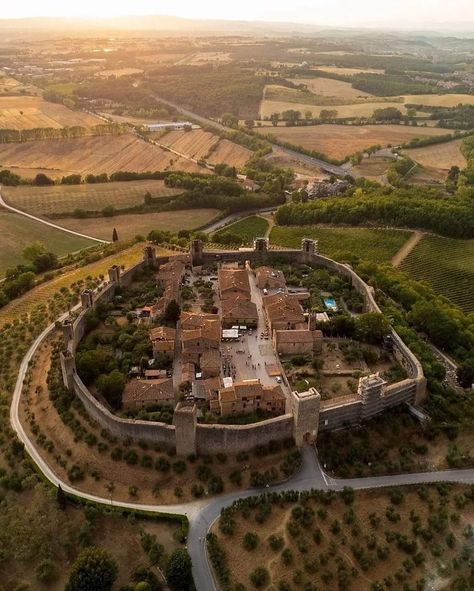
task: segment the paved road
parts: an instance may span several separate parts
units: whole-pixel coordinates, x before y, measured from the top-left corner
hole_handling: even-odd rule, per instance
[[[0,187],[0,206],[3,207],[12,212],[23,216],[48,226],[62,231],[73,235],[91,240],[96,242],[105,244],[109,244],[109,241],[104,240],[69,229],[54,223],[48,221],[44,219],[33,215],[9,205],[5,202],[1,193],[1,184]]]
[[[277,210],[278,206],[273,207],[268,207],[259,209],[249,210],[229,215],[211,224],[202,230],[205,234],[210,234],[236,221],[253,215],[265,213],[269,213]]]
[[[291,157],[311,165],[316,166],[329,173],[340,176],[344,176],[347,172],[345,169],[339,166],[333,165],[324,161],[281,146],[277,144],[272,144],[273,150],[281,151]],[[198,122],[203,126],[212,127],[221,131],[231,131],[231,129],[211,119],[199,115],[161,97],[154,95],[155,99],[169,106],[174,108],[190,119],[193,119]]]
[[[303,448],[303,465],[299,472],[287,481],[264,489],[251,489],[219,496],[211,499],[182,504],[168,505],[159,505],[135,503],[122,501],[112,501],[108,498],[90,494],[79,490],[57,476],[53,470],[39,453],[20,422],[19,407],[22,390],[29,363],[44,339],[54,330],[54,322],[38,336],[22,360],[13,394],[10,415],[11,426],[24,445],[27,452],[46,478],[55,486],[61,486],[64,491],[81,498],[105,505],[157,513],[163,512],[186,515],[190,523],[188,542],[188,549],[193,562],[193,571],[197,591],[216,590],[205,547],[205,537],[209,528],[218,517],[222,509],[238,499],[266,492],[282,492],[288,490],[306,491],[311,489],[332,490],[340,490],[345,486],[350,486],[357,490],[382,487],[435,482],[449,482],[474,483],[474,470],[457,470],[352,479],[334,479],[327,476],[321,469],[314,449],[310,447]],[[58,320],[62,322],[67,316],[66,312]]]

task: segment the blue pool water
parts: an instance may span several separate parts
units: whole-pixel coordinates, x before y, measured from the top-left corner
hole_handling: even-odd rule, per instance
[[[337,306],[336,302],[333,298],[327,297],[329,298],[324,298],[324,303],[326,307],[327,308],[331,310],[337,310]]]

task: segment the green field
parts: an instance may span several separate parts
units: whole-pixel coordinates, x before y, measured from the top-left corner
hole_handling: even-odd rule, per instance
[[[319,252],[337,260],[345,260],[354,255],[362,259],[379,263],[390,261],[396,253],[409,237],[412,232],[400,230],[388,230],[353,227],[328,228],[324,227],[299,227],[277,226],[271,230],[270,243],[293,248],[300,248],[302,238],[310,238],[319,240]]]
[[[22,259],[22,252],[27,245],[34,241],[42,241],[49,250],[60,256],[89,247],[98,243],[47,227],[42,224],[19,215],[4,211],[0,211],[0,276],[4,275],[6,269],[27,262]]]
[[[474,312],[474,240],[459,240],[430,235],[425,235],[399,267],[411,275],[416,279],[427,281],[436,292],[446,297],[459,306],[466,312]]]
[[[221,230],[213,234],[212,238],[215,242],[219,242],[219,236],[225,233],[231,233],[241,238],[242,243],[251,243],[257,237],[265,236],[268,229],[268,221],[259,216],[250,216],[227,226]]]
[[[144,196],[148,192],[155,198],[166,198],[182,193],[182,190],[167,187],[163,181],[159,180],[138,181],[72,185],[59,185],[43,187],[26,186],[12,187],[2,187],[2,193],[6,201],[11,205],[20,209],[36,215],[66,214],[78,209],[89,211],[101,211],[104,207],[112,206],[117,210],[140,205],[144,203]]]

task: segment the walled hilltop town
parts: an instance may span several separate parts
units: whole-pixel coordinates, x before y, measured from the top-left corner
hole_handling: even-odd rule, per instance
[[[338,263],[318,254],[317,240],[303,239],[301,250],[272,250],[266,238],[257,238],[253,248],[233,251],[205,251],[200,240],[192,241],[189,254],[157,258],[154,246],[145,247],[143,260],[124,272],[118,265],[109,268],[109,281],[95,293],[88,289],[81,294],[82,308],[78,316],[63,323],[66,346],[60,356],[64,385],[78,396],[93,419],[115,436],[174,446],[178,455],[244,451],[273,440],[293,437],[298,446],[317,441],[318,432],[357,424],[389,408],[404,403],[417,406],[426,396],[426,383],[420,363],[393,330],[383,338],[383,354],[359,367],[359,377],[348,391],[340,387],[342,379],[354,374],[334,352],[336,347],[320,328],[338,307],[330,293],[324,299],[327,312],[308,311],[309,292],[304,288],[290,285],[278,266],[282,264],[303,265],[309,269],[323,269],[343,279],[360,297],[363,311],[381,315],[370,287],[347,265]],[[167,369],[156,369],[151,359],[144,369],[134,368],[122,394],[122,407],[133,410],[167,406],[174,417],[171,423],[120,416],[86,387],[76,369],[76,351],[86,333],[87,317],[91,310],[105,303],[116,305],[139,273],[145,271],[154,274],[160,297],[134,314],[134,321],[147,324],[154,357],[166,361]],[[324,383],[334,381],[325,397],[315,387],[297,388],[285,360],[297,359],[320,359]],[[179,310],[184,288],[205,284],[212,295],[212,311]],[[179,316],[174,327],[156,325],[172,302],[178,305]],[[399,365],[398,380],[386,380],[376,364],[388,360]],[[264,419],[244,424],[232,424],[232,416],[252,415],[257,412],[263,413]],[[226,418],[229,424],[202,422],[203,413]]]

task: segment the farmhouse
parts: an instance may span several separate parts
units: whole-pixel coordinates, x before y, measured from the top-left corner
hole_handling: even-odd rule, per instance
[[[263,386],[258,379],[245,381],[235,382],[231,387],[220,389],[218,393],[217,399],[211,400],[210,405],[211,410],[218,413],[222,416],[226,416],[236,414],[246,414],[255,412],[259,410],[267,412],[282,413],[285,411],[285,403],[286,399],[280,386]]]
[[[152,406],[162,405],[174,407],[175,401],[174,397],[173,380],[169,378],[164,379],[151,379],[147,380],[135,379],[126,384],[122,397],[123,408],[136,410]]]

